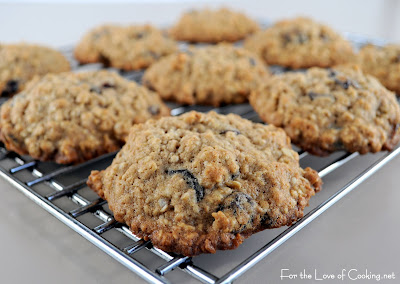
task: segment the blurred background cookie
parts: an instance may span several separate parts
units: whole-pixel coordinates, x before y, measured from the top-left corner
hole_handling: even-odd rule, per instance
[[[68,61],[60,52],[50,48],[38,45],[23,43],[18,44],[0,44],[0,96],[10,96],[24,89],[26,83],[36,75],[40,76],[49,73],[57,73],[70,70],[70,65]]]
[[[164,56],[177,51],[177,47],[176,42],[169,38],[160,30],[150,25],[133,25],[129,26],[107,25],[103,25],[93,29],[84,36],[75,49],[75,58],[82,63],[93,63],[98,62],[102,63],[107,67],[109,66],[124,70],[135,70],[145,68]]]
[[[299,17],[280,21],[263,31],[262,30],[245,40],[244,47],[254,52],[264,59],[266,63],[273,65],[279,65],[295,69],[302,68],[306,68],[315,66],[320,67],[327,67],[350,62],[354,60],[354,56],[351,44],[328,26],[318,23],[309,18]]]
[[[299,145],[304,150],[317,155],[326,155],[337,150],[346,150],[350,152],[358,152],[362,154],[393,149],[400,139],[400,109],[394,94],[381,85],[378,80],[369,75],[365,75],[356,67],[345,66],[331,69],[312,68],[305,72],[291,72],[275,76],[269,80],[265,86],[251,94],[250,103],[264,121],[283,128],[295,144]]]
[[[363,47],[358,54],[359,58],[359,62],[364,72],[373,76],[377,78],[384,86],[400,95],[400,45],[391,44],[381,47],[369,44]]]
[[[216,43],[225,41],[232,42],[240,40],[253,33],[259,29],[259,24],[242,13],[233,11],[226,8],[222,8],[217,10],[206,9],[198,10],[194,10],[184,13],[179,20],[170,30],[170,35],[177,40],[193,42],[199,42]]]
[[[180,52],[164,58],[147,69],[143,77],[143,84],[151,89],[155,90],[160,94],[163,99],[169,100],[185,104],[202,104],[218,106],[222,104],[233,104],[246,102],[251,91],[256,88],[264,81],[268,78],[269,74],[267,68],[259,58],[254,54],[246,50],[227,44],[220,44],[215,46],[209,46],[201,48],[192,48],[185,52]]]

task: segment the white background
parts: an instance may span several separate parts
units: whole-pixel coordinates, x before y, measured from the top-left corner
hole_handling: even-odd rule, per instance
[[[0,42],[14,42],[23,40],[46,44],[56,47],[73,44],[77,42],[84,32],[94,26],[105,22],[126,23],[142,23],[147,22],[162,26],[169,25],[175,21],[182,11],[196,7],[205,7],[228,6],[240,10],[261,21],[272,20],[299,15],[307,15],[325,23],[342,32],[353,32],[369,36],[400,42],[400,1],[392,0],[337,0],[333,1],[313,0],[298,1],[294,0],[278,0],[258,1],[251,0],[247,1],[187,1],[123,1],[116,3],[112,1],[84,1],[77,3],[79,1],[48,1],[41,4],[31,4],[35,1],[15,1],[8,3],[0,2]]]

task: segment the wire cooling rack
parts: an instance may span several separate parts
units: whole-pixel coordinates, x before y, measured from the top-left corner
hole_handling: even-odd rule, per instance
[[[145,280],[152,283],[170,283],[168,276],[174,271],[182,271],[203,283],[231,283],[307,225],[322,213],[400,153],[400,146],[390,152],[369,155],[368,161],[356,176],[347,177],[343,185],[338,188],[324,187],[322,191],[313,197],[304,217],[290,227],[263,231],[249,238],[238,249],[231,251],[220,251],[213,255],[203,255],[191,258],[165,252],[152,246],[151,242],[142,240],[129,231],[127,226],[116,221],[108,207],[107,202],[96,195],[86,186],[87,177],[92,169],[104,169],[110,164],[116,153],[110,153],[76,166],[64,166],[53,163],[36,161],[27,156],[21,156],[7,150],[0,143],[0,175],[31,199],[61,221]],[[294,147],[299,153],[301,167],[310,166],[317,170],[322,179],[350,163],[363,158],[357,153],[338,152],[324,158],[313,156]],[[212,110],[222,114],[235,113],[256,122],[260,122],[259,117],[248,104],[234,105],[217,108],[202,106],[182,106],[170,104],[172,116],[193,110],[206,112]],[[62,49],[63,53],[71,60],[72,66],[76,71],[95,70],[103,68],[102,64],[92,64],[80,66],[73,60],[72,47]],[[131,80],[140,81],[142,72],[120,72],[121,75]],[[370,41],[356,36],[353,42],[356,47]],[[273,67],[274,72],[283,72],[283,68]],[[0,103],[5,101],[1,98]]]

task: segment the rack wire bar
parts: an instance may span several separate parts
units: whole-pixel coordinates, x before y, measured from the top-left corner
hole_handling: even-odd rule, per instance
[[[86,185],[87,178],[85,178],[68,186],[59,191],[57,191],[46,196],[46,198],[50,201],[60,198],[67,195],[71,195],[76,192],[80,189]]]
[[[158,273],[161,275],[165,275],[167,273],[171,271],[177,267],[185,263],[190,261],[192,259],[189,257],[176,257],[167,263],[157,268],[156,271]]]
[[[230,283],[256,264],[265,257],[290,238],[320,215],[330,207],[376,172],[384,165],[400,153],[400,147],[389,153],[374,163],[364,171],[325,201],[305,215],[304,217],[291,226],[278,236],[252,255],[245,260],[235,268],[230,271],[220,278],[216,283],[223,284]]]
[[[359,155],[358,151],[354,153],[347,153],[345,156],[338,159],[334,162],[319,172],[319,176],[322,178],[328,174],[332,172],[338,168],[356,157],[360,156]]]
[[[28,182],[27,183],[28,186],[32,186],[38,183],[45,181],[47,181],[58,176],[74,171],[81,168],[86,167],[89,165],[94,164],[102,160],[104,160],[110,157],[114,157],[116,155],[117,151],[115,152],[108,153],[96,158],[90,160],[84,163],[76,165],[72,165],[61,168],[50,173]]]
[[[137,241],[131,245],[125,248],[124,247],[124,251],[128,254],[132,254],[142,249],[151,244],[151,242],[149,241],[145,241],[141,239]]]
[[[109,221],[98,226],[93,229],[96,233],[101,234],[107,231],[116,227],[119,223],[113,218],[112,217]]]
[[[26,163],[21,165],[10,169],[10,172],[13,173],[13,174],[25,169],[27,169],[36,165],[37,163],[37,161],[32,161],[28,163]]]
[[[80,216],[89,212],[92,212],[98,209],[103,205],[106,204],[106,201],[100,198],[99,198],[94,201],[86,205],[71,211],[70,212],[71,215],[75,218],[79,217]]]

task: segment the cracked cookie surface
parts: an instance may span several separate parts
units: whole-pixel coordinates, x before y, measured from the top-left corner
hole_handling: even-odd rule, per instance
[[[214,46],[209,46],[202,48],[192,48],[185,52],[181,52],[167,56],[147,69],[143,77],[143,84],[148,87],[157,91],[164,99],[174,101],[185,104],[204,104],[217,106],[224,104],[242,103],[247,101],[251,91],[259,86],[269,76],[269,72],[261,60],[257,56],[246,50],[226,44],[221,44]]]
[[[36,75],[41,76],[50,73],[58,73],[71,70],[68,60],[59,52],[53,49],[47,47],[36,45],[22,43],[20,44],[0,44],[0,96],[10,96],[21,91],[25,87],[26,83]]]
[[[387,88],[395,92],[400,97],[400,45],[389,45],[382,47],[371,45],[365,45],[360,51],[358,55],[360,64],[364,72],[371,75],[375,77]]]
[[[175,41],[165,36],[163,32],[152,26],[148,25],[126,26],[108,25],[104,25],[95,28],[86,34],[77,46],[75,50],[75,58],[82,63],[94,63],[99,62],[105,65],[124,70],[137,70],[147,67],[164,56],[177,51],[177,46]]]
[[[28,154],[34,158],[45,161],[50,160],[65,164],[82,162],[103,154],[117,150],[121,147],[133,124],[143,122],[150,118],[156,118],[169,115],[169,110],[162,102],[158,95],[135,83],[124,79],[116,73],[104,71],[97,72],[49,74],[41,78],[36,78],[29,83],[24,91],[18,94],[1,106],[0,115],[0,138],[5,144],[7,149],[22,154]]]
[[[243,119],[236,115],[219,115],[214,112],[204,114],[193,111],[177,117],[163,118],[157,121],[152,120],[134,126],[125,145],[108,168],[102,171],[92,171],[87,184],[102,197],[107,200],[116,220],[126,223],[135,234],[147,240],[151,240],[153,245],[164,250],[190,256],[206,253],[214,253],[218,250],[233,249],[242,243],[245,238],[264,229],[290,225],[303,216],[303,211],[309,200],[321,187],[321,179],[315,171],[309,168],[303,169],[299,167],[299,155],[291,149],[290,140],[283,130],[271,125],[267,126]]]
[[[279,22],[263,31],[259,31],[244,41],[244,47],[256,53],[270,65],[279,65],[295,69],[313,67],[329,67],[340,64],[351,62],[354,60],[354,56],[351,44],[334,31],[329,27],[318,23],[308,18],[299,17],[299,18],[284,20]]]
[[[184,13],[178,22],[170,31],[170,35],[177,40],[180,40],[192,42],[199,42],[216,43],[225,41],[228,42],[238,41],[260,29],[257,23],[240,12],[235,12],[225,8],[217,10],[211,10],[207,9],[201,10],[195,10]]]
[[[394,94],[381,85],[378,80],[371,76],[363,74],[359,68],[352,66],[343,66],[330,69],[312,68],[305,72],[293,72],[274,76],[261,88],[250,95],[250,102],[261,118],[266,122],[283,128],[295,144],[299,145],[303,149],[317,155],[326,155],[337,150],[346,150],[350,152],[358,152],[362,154],[384,150],[391,150],[398,142],[400,138],[400,109]]]

